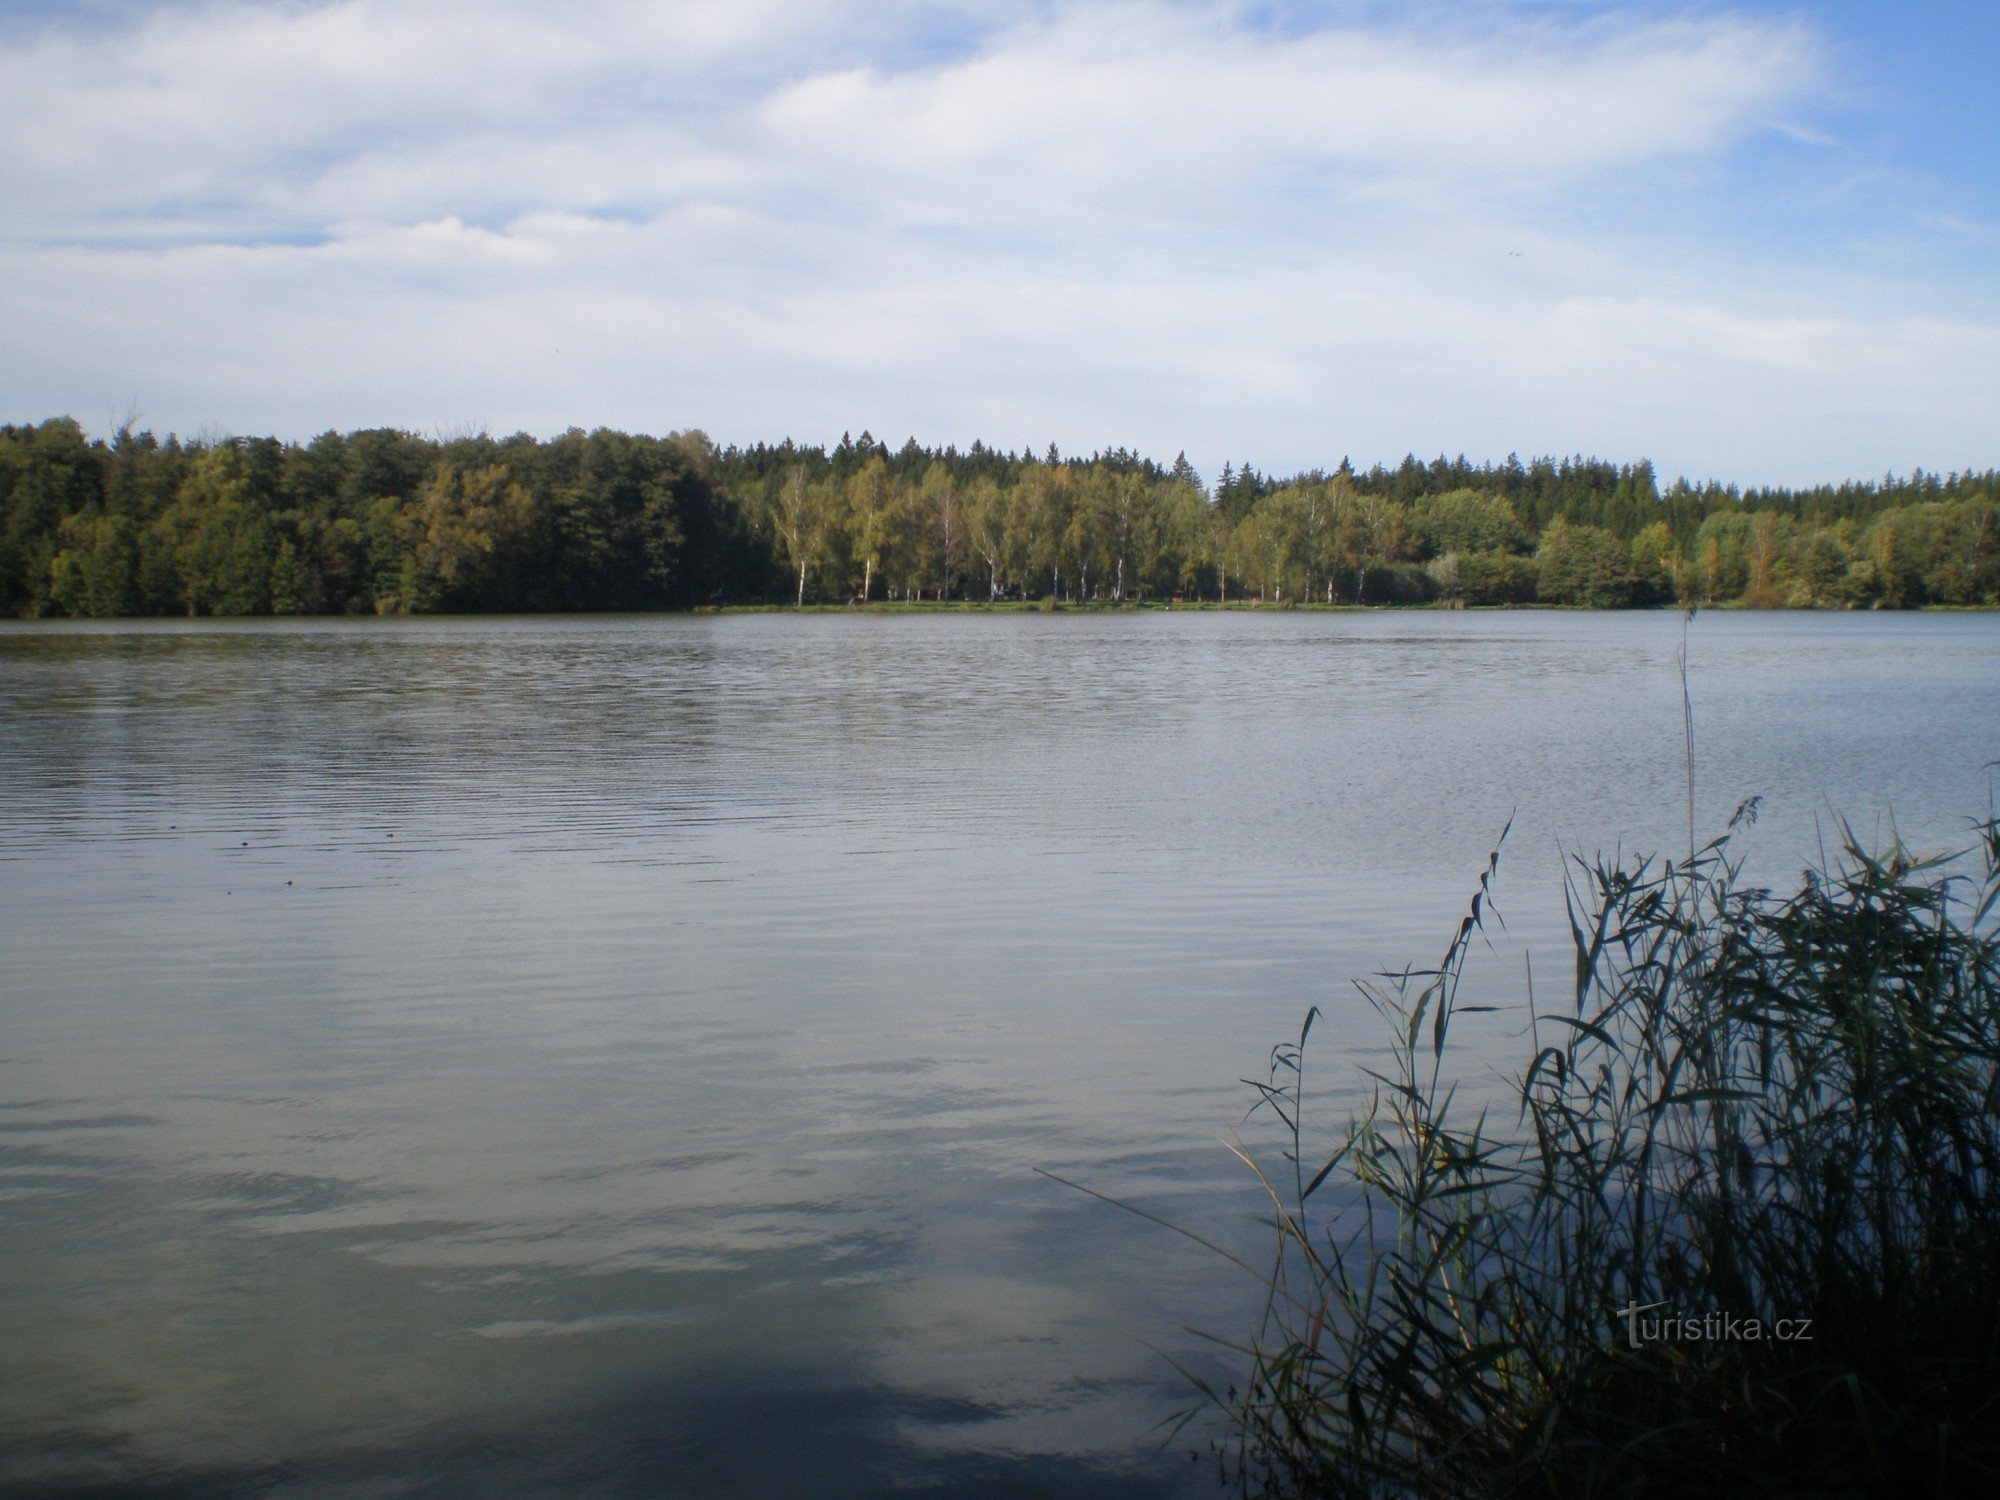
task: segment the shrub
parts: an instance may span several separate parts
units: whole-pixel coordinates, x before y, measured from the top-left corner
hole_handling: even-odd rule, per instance
[[[1472,604],[1526,604],[1535,601],[1537,586],[1537,572],[1534,560],[1500,551],[1452,552],[1430,564],[1427,571],[1442,597]]]
[[[1438,597],[1433,582],[1423,567],[1404,563],[1392,563],[1366,566],[1359,591],[1361,598],[1372,604],[1411,604],[1424,603]],[[1353,578],[1351,570],[1346,576]]]
[[[1318,1164],[1305,1153],[1303,1063],[1316,1009],[1257,1089],[1289,1143],[1283,1171],[1263,1172],[1277,1236],[1266,1322],[1250,1346],[1243,1394],[1227,1398],[1229,1471],[1245,1491],[1287,1495],[1686,1495],[1719,1493],[1989,1493],[2000,1472],[2000,951],[2000,821],[1978,824],[1977,871],[1954,875],[1952,861],[1864,853],[1850,834],[1838,865],[1809,871],[1789,898],[1743,885],[1726,836],[1680,863],[1577,863],[1569,886],[1576,973],[1560,1009],[1532,1015],[1533,1054],[1511,1085],[1519,1126],[1502,1131],[1466,1106],[1446,1067],[1452,1019],[1471,1010],[1458,990],[1499,854],[1439,964],[1362,986],[1394,1031],[1394,1059],[1336,1151]]]

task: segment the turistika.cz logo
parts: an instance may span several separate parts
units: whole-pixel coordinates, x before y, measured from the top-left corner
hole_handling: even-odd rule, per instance
[[[1658,1312],[1668,1304],[1661,1301],[1648,1304],[1629,1304],[1619,1312],[1630,1346],[1636,1349],[1647,1343],[1678,1342],[1782,1342],[1811,1341],[1812,1318],[1783,1318],[1771,1320],[1716,1311],[1697,1316]]]

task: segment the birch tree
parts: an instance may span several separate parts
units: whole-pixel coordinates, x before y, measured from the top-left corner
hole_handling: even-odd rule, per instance
[[[803,466],[795,466],[779,487],[771,508],[772,531],[790,567],[796,571],[795,607],[802,607],[809,571],[824,549],[834,508],[829,487],[808,481]]]

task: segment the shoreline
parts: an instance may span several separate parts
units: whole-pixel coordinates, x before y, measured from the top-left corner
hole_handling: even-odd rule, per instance
[[[650,609],[374,612],[143,614],[104,616],[37,615],[0,618],[0,627],[268,621],[350,621],[566,618],[584,619],[615,616],[846,615],[952,614],[1287,613],[1314,614],[1468,614],[1664,615],[1676,612],[1785,615],[2000,615],[2000,604],[1926,604],[1896,607],[1750,606],[1737,601],[1612,607],[1547,603],[1521,604],[1375,603],[1262,603],[1231,601],[991,601],[889,601],[832,603],[747,602]]]

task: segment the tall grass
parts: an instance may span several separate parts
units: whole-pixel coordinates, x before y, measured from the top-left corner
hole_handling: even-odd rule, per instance
[[[1263,1326],[1244,1348],[1249,1378],[1218,1398],[1228,1418],[1225,1472],[1246,1493],[1319,1496],[1793,1493],[2000,1494],[2000,1394],[2000,820],[1975,824],[1976,846],[1951,861],[1865,851],[1843,826],[1843,854],[1783,896],[1745,884],[1727,834],[1679,862],[1575,862],[1568,893],[1576,966],[1560,1005],[1536,1006],[1527,1056],[1502,1107],[1475,1108],[1454,1078],[1451,1036],[1466,959],[1484,925],[1497,852],[1441,962],[1362,986],[1394,1034],[1393,1057],[1328,1157],[1311,1156],[1304,1069],[1316,1010],[1256,1087],[1287,1142],[1282,1169],[1260,1168],[1277,1236]]]

